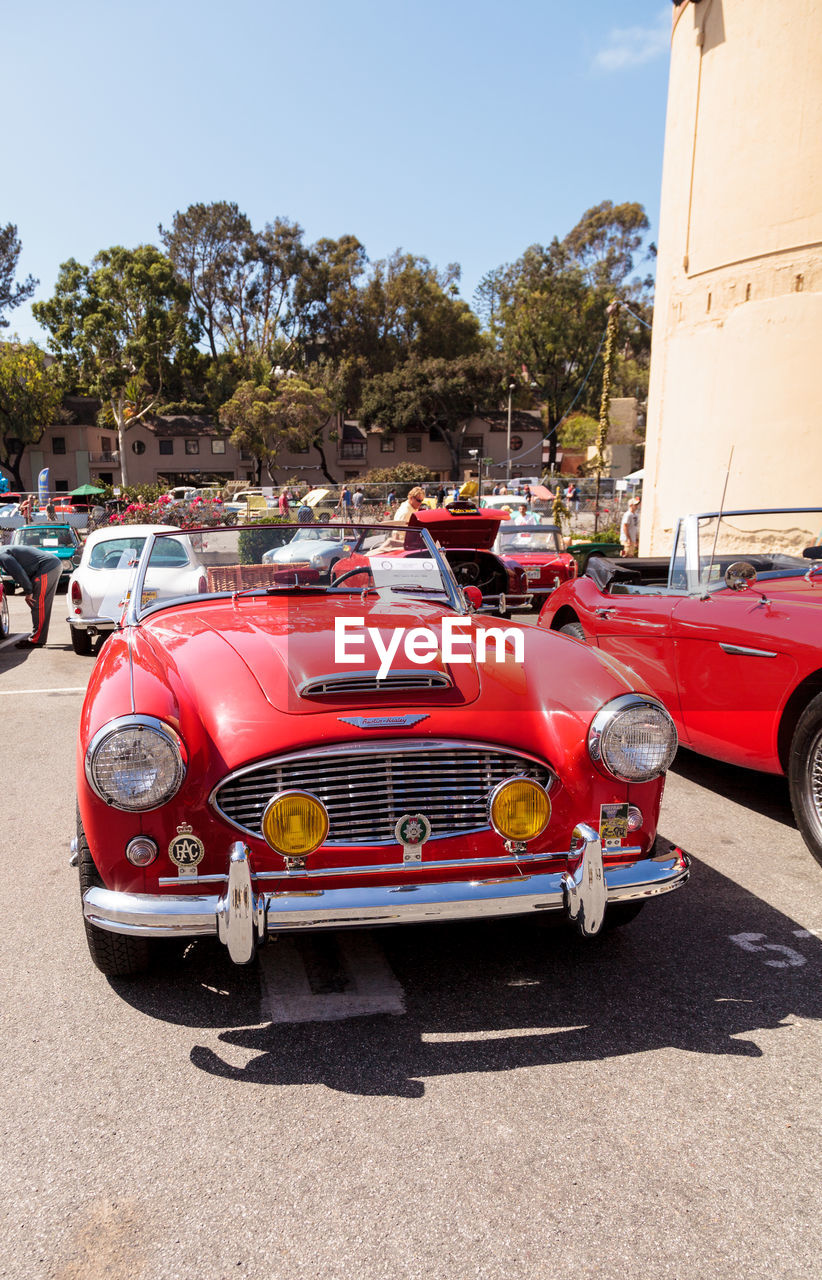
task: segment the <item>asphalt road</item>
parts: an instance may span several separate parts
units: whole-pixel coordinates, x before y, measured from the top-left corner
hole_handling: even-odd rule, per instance
[[[74,742],[83,689],[94,661],[72,654],[60,595],[48,649],[26,653],[0,647],[4,763],[2,992],[0,1210],[3,1222],[0,1276],[59,1280],[256,1277],[634,1278],[819,1277],[820,1198],[822,875],[795,830],[783,782],[681,755],[669,776],[660,830],[694,857],[691,885],[649,906],[631,926],[587,941],[542,919],[364,932],[272,944],[254,969],[233,969],[215,943],[197,943],[165,972],[137,982],[108,981],[90,964],[82,932],[76,872],[67,865],[74,814]],[[12,624],[22,631],[26,614],[19,596],[12,601]]]

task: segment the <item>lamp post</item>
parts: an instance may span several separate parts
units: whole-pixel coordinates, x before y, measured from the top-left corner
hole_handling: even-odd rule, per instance
[[[472,458],[476,458],[477,463],[478,485],[478,499],[477,506],[481,507],[482,491],[482,465],[483,461],[481,449],[468,449],[469,454]]]
[[[513,393],[516,388],[516,383],[513,379],[509,379],[508,388],[507,423],[506,471],[506,488],[510,491],[511,477],[511,437],[512,415],[512,397]]]

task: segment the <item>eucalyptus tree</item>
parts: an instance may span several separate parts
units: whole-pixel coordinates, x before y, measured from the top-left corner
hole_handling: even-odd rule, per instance
[[[270,355],[277,336],[284,331],[291,313],[289,306],[294,285],[305,257],[300,226],[279,217],[259,231],[254,230],[249,219],[235,203],[215,202],[209,205],[195,204],[174,215],[170,229],[159,228],[160,236],[179,276],[190,288],[193,309],[214,359],[226,351],[243,361]]]
[[[0,344],[0,464],[11,477],[16,489],[22,490],[23,486],[20,470],[21,459],[27,447],[40,441],[47,425],[53,422],[59,410],[62,392],[57,365],[49,364],[45,355],[33,342],[23,343],[13,340]]]
[[[272,478],[278,455],[282,450],[309,447],[319,439],[332,411],[331,401],[322,388],[313,387],[302,378],[282,375],[269,384],[257,384],[249,380],[240,383],[233,395],[219,410],[220,423],[231,430],[231,441],[235,446],[251,453],[255,459],[258,483],[264,466]]]
[[[458,479],[460,470],[460,440],[463,424],[475,414],[490,408],[497,409],[503,394],[505,364],[495,352],[485,351],[451,360],[440,358],[420,359],[413,357],[391,371],[368,380],[363,388],[359,419],[362,426],[380,425],[387,431],[402,433],[411,430],[426,431],[446,445],[450,454],[452,479]]]
[[[19,306],[30,298],[39,282],[30,275],[21,283],[16,283],[15,278],[22,246],[17,234],[17,227],[10,223],[0,229],[0,328],[7,328],[10,324],[4,313]]]
[[[98,396],[109,410],[117,432],[122,485],[128,484],[125,433],[156,406],[161,399],[165,374],[171,362],[192,346],[198,334],[188,317],[189,288],[176,277],[171,261],[154,246],[142,245],[133,250],[117,246],[97,254],[89,267],[72,260],[62,264],[52,299],[32,305],[35,318],[50,332],[49,346],[62,362],[68,377]]]

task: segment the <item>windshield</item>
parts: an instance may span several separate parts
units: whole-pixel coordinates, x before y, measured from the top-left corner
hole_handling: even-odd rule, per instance
[[[175,575],[173,581],[162,582],[156,570],[169,564],[169,549],[180,542],[180,535],[157,534],[139,570],[143,576],[142,607],[151,607],[165,599],[214,596],[223,593],[266,596],[280,593],[331,596],[366,592],[387,599],[404,594],[421,594],[437,597],[462,609],[460,594],[448,566],[425,529],[393,525],[321,525],[315,529],[287,522],[189,531],[184,537],[191,556],[186,571]]]
[[[547,553],[554,554],[560,552],[561,548],[557,531],[553,529],[520,527],[514,531],[503,530],[499,537],[499,549],[501,553]]]
[[[758,579],[794,576],[806,573],[812,561],[803,552],[822,543],[822,508],[796,510],[729,512],[699,516],[696,520],[699,587],[710,590],[724,587],[724,574],[729,565],[737,561],[746,561],[755,567]],[[684,529],[680,531],[675,554],[684,563],[688,558]]]
[[[21,531],[19,540],[21,544],[32,546],[46,546],[73,547],[75,543],[70,531],[66,528],[42,529],[29,528]]]

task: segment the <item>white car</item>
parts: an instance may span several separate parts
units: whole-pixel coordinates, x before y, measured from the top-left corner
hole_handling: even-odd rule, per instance
[[[131,579],[148,535],[156,532],[168,533],[175,525],[113,525],[92,533],[86,541],[80,563],[70,578],[68,593],[70,612],[68,618],[74,652],[83,655],[91,654],[94,635],[106,635],[117,627],[129,594]],[[143,592],[143,603],[156,599],[195,594],[206,590],[206,572],[199,562],[190,537],[182,533],[178,538],[165,539],[155,551]],[[163,567],[156,567],[158,553],[163,557]]]

